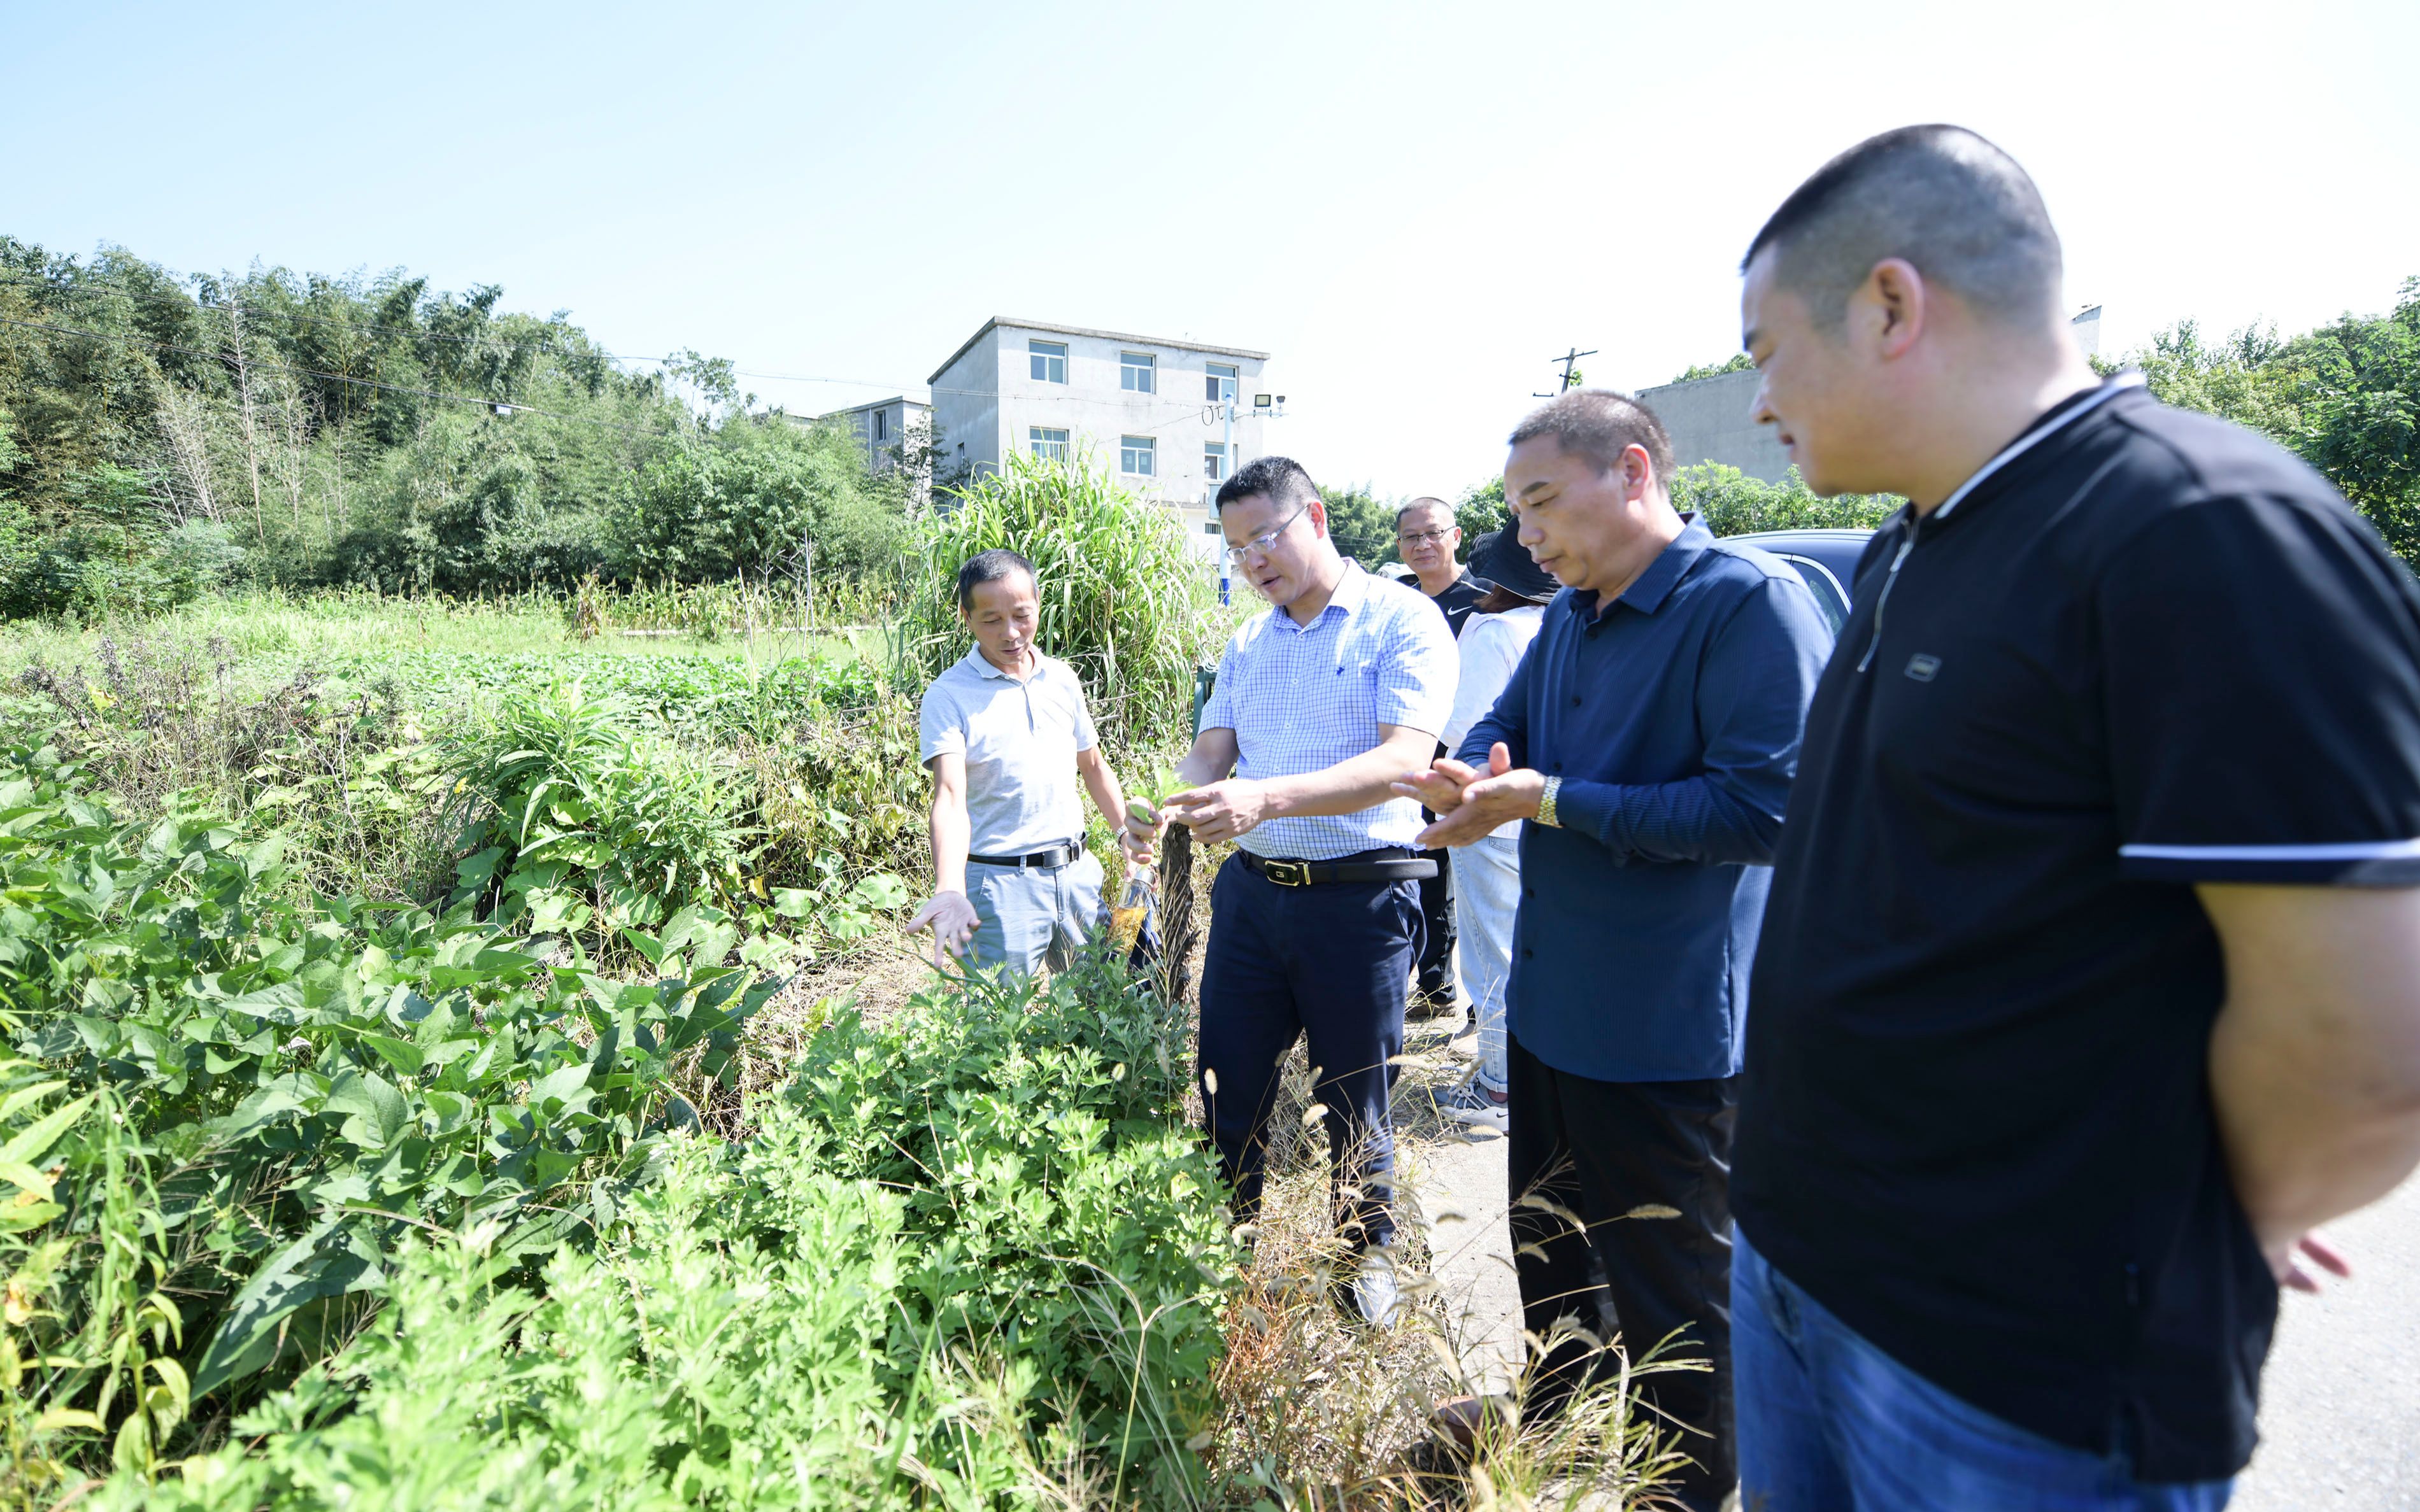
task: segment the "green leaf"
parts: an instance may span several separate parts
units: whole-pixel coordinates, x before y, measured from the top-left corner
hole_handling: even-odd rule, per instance
[[[345,1136],[371,1148],[383,1149],[411,1121],[409,1106],[397,1088],[375,1072],[345,1072],[337,1077],[323,1106],[324,1113],[350,1115],[344,1127]]]
[[[585,1063],[573,1063],[558,1070],[532,1086],[527,1103],[534,1108],[542,1108],[551,1103],[561,1103],[566,1111],[585,1105],[594,1097],[587,1086],[591,1069]]]
[[[427,1056],[421,1047],[411,1042],[382,1035],[366,1034],[360,1036],[360,1042],[371,1049],[402,1075],[417,1075],[424,1068]]]
[[[326,1244],[340,1220],[332,1216],[321,1221],[256,1273],[235,1298],[193,1378],[193,1393],[204,1396],[226,1381],[260,1369],[275,1355],[278,1323],[308,1302],[367,1287],[379,1279],[375,1267],[351,1244]]]
[[[0,1148],[0,1164],[36,1165],[61,1134],[77,1121],[95,1100],[97,1094],[89,1094],[54,1110],[23,1129]]]

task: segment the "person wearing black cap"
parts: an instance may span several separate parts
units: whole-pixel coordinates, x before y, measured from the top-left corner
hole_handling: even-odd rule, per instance
[[[1458,1122],[1507,1131],[1509,1073],[1505,1025],[1506,992],[1520,887],[1519,821],[1513,820],[1466,848],[1459,859],[1454,900],[1464,980],[1468,990],[1479,1056],[1471,1075],[1436,1100],[1440,1112]],[[1453,749],[1496,702],[1541,626],[1544,606],[1559,588],[1508,529],[1482,535],[1470,555],[1470,569],[1490,585],[1474,604],[1457,640],[1461,671],[1456,702],[1443,739]]]

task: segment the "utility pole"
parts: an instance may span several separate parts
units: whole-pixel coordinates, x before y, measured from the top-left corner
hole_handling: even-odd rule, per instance
[[[1582,376],[1575,364],[1580,358],[1598,354],[1595,349],[1582,351],[1575,348],[1551,361],[1562,363],[1559,389],[1554,393],[1533,393],[1533,397],[1551,398],[1573,388],[1582,381]]]
[[[1218,404],[1224,425],[1222,455],[1227,476],[1232,477],[1237,468],[1234,436],[1235,414],[1241,395],[1239,390]],[[1253,413],[1257,418],[1282,418],[1284,411],[1285,396],[1256,393],[1253,397]],[[1222,537],[1218,555],[1219,602],[1223,607],[1231,602],[1231,561]],[[1214,525],[1218,517],[1214,494],[1211,502],[1211,517]],[[1240,383],[1240,373],[1235,381]]]

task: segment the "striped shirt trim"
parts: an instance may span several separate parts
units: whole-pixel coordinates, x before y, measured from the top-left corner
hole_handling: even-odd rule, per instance
[[[2227,882],[2384,887],[2420,886],[2420,839],[2395,841],[2251,845],[2129,844],[2120,847],[2120,873],[2135,880],[2190,883]]]
[[[2334,861],[2377,859],[2420,859],[2420,838],[2403,841],[2261,845],[2179,845],[2130,844],[2119,847],[2121,857],[2149,859],[2242,861]]]

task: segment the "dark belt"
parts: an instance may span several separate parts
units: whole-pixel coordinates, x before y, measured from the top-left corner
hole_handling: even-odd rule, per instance
[[[1264,858],[1249,852],[1236,853],[1245,868],[1278,885],[1290,887],[1339,882],[1386,882],[1425,879],[1438,874],[1435,860],[1390,851],[1373,851],[1333,860],[1318,861]]]
[[[1080,847],[1072,843],[1064,843],[1051,848],[1021,856],[992,856],[969,854],[968,862],[1015,870],[1032,869],[1056,870],[1068,864],[1083,853]]]

